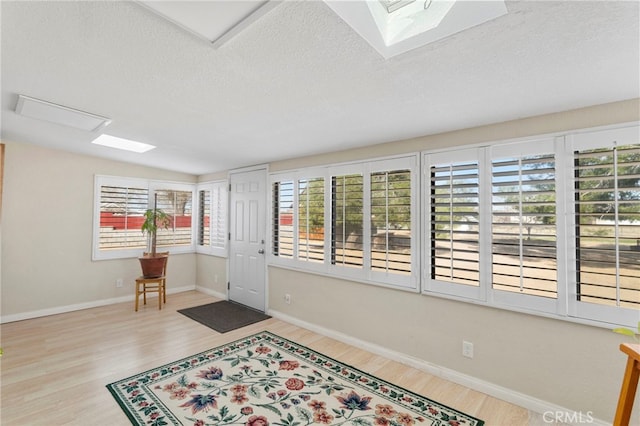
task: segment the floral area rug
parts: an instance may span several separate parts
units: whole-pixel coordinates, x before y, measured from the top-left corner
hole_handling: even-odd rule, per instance
[[[452,426],[482,426],[484,422],[351,367],[301,345],[267,332],[262,332],[107,385],[107,387],[134,425],[169,425],[218,426],[235,425],[258,426],[276,425],[283,426],[303,426],[311,424],[344,425],[378,425],[401,426],[415,425]]]

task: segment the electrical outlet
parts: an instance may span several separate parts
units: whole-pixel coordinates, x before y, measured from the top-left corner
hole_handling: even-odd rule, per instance
[[[118,278],[117,280],[116,278],[116,287],[120,288],[123,287],[123,280],[122,278]]]
[[[290,304],[291,302],[291,295],[289,294],[285,294],[284,299],[286,304]]]
[[[217,284],[218,282],[218,275],[216,274],[214,274],[214,283]]]
[[[462,344],[462,355],[467,358],[473,358],[474,354],[474,350],[473,343],[467,341],[463,341]]]

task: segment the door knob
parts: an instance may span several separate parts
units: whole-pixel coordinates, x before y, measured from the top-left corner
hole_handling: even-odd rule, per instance
[[[265,250],[264,252],[264,249],[259,249],[258,252],[260,254],[264,254]]]

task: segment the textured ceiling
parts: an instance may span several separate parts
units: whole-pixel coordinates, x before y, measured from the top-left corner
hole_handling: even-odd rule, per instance
[[[379,143],[632,98],[640,97],[639,1],[607,1],[507,2],[509,14],[386,61],[322,1],[285,1],[217,50],[136,3],[123,1],[45,2],[1,1],[2,138],[196,174],[201,174],[283,159]],[[13,113],[18,93],[112,118],[114,122],[103,131],[113,135],[159,146],[146,154],[126,153],[90,144],[96,134],[24,117]]]

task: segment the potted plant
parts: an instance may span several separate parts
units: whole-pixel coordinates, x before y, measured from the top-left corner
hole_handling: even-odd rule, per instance
[[[148,252],[139,258],[144,278],[152,278],[162,276],[167,259],[166,255],[158,256],[156,251],[157,235],[158,228],[167,229],[171,223],[171,218],[167,213],[162,210],[157,208],[157,194],[155,194],[154,205],[153,209],[147,209],[144,215],[145,219],[141,227],[141,231],[148,236]]]

